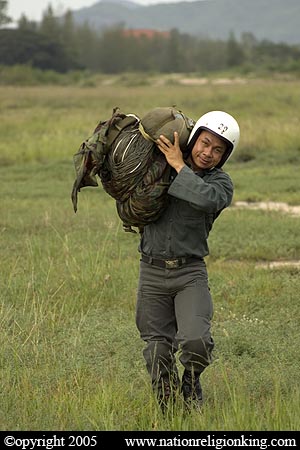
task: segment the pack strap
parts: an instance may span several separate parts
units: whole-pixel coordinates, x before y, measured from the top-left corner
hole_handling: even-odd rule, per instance
[[[140,121],[138,128],[139,126],[139,130],[142,135],[146,140],[151,141],[155,143],[156,143],[155,139],[152,138],[145,130],[141,122]]]

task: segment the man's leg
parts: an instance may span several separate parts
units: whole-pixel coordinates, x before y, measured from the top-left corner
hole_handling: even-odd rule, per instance
[[[168,399],[177,385],[177,371],[175,357],[177,349],[176,337],[177,327],[174,308],[174,302],[172,297],[166,290],[164,269],[158,268],[141,262],[139,283],[137,299],[136,318],[136,323],[142,339],[147,343],[143,353],[146,362],[146,366],[152,380],[153,389],[156,391],[159,401],[163,403],[168,401]]]
[[[211,354],[214,344],[210,333],[211,321],[213,313],[213,306],[211,297],[208,286],[206,269],[204,264],[199,266],[194,265],[190,267],[190,272],[182,277],[182,281],[184,285],[182,289],[177,295],[175,301],[175,307],[178,329],[177,340],[181,347],[182,353],[180,357],[181,362],[185,368],[182,380],[182,390],[185,401],[195,401],[200,404],[202,401],[202,390],[200,382],[200,375],[203,371],[211,362]]]

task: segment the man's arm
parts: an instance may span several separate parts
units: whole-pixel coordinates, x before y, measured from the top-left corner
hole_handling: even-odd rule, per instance
[[[188,202],[192,206],[205,212],[210,213],[214,213],[230,205],[233,195],[233,185],[229,175],[224,172],[217,169],[209,175],[206,180],[203,179],[195,174],[189,167],[185,166],[181,170],[176,177],[169,188],[168,194]]]

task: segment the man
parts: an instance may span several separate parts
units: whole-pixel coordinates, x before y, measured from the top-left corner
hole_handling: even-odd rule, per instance
[[[141,337],[146,343],[144,354],[147,369],[151,377],[153,387],[163,408],[167,405],[170,396],[175,393],[179,385],[175,355],[180,346],[181,351],[180,360],[184,369],[181,384],[181,390],[186,405],[201,405],[203,399],[200,378],[201,374],[211,361],[211,355],[214,345],[210,330],[213,311],[213,306],[208,284],[208,279],[204,258],[209,252],[207,240],[214,221],[225,207],[230,205],[233,194],[232,181],[222,168],[238,144],[240,133],[238,124],[232,116],[222,111],[212,111],[203,115],[196,123],[189,137],[186,154],[182,154],[179,144],[178,133],[174,132],[174,144],[163,135],[157,140],[157,145],[173,169],[173,174],[168,192],[168,205],[158,220],[146,226],[142,234],[139,249],[141,253],[140,272],[137,300],[136,321]]]

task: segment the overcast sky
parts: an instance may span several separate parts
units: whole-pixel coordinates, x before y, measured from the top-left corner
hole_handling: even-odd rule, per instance
[[[94,4],[98,3],[99,0],[8,0],[8,7],[7,11],[9,16],[15,21],[19,19],[22,14],[24,13],[28,19],[33,20],[39,21],[41,18],[43,13],[47,8],[50,3],[53,8],[55,13],[60,14],[64,12],[68,9],[76,10],[81,8],[90,6]],[[144,4],[150,4],[168,2],[175,2],[180,0],[132,0],[137,3]]]

